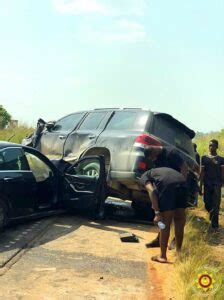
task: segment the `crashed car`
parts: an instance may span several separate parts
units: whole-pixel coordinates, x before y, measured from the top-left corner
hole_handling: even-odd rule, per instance
[[[89,156],[81,159],[74,164],[65,166],[63,172],[58,169],[49,159],[35,149],[17,144],[4,142],[0,142],[0,230],[10,222],[24,218],[44,216],[52,213],[56,213],[60,210],[79,211],[89,211],[95,217],[103,213],[104,209],[104,203],[106,195],[105,168],[104,158],[101,156]],[[94,174],[90,173],[87,167],[92,164],[98,167],[98,173]]]
[[[43,124],[43,120],[39,119],[37,127],[31,139],[23,139],[23,145],[29,144],[37,149],[51,160],[57,161],[62,159],[68,163],[72,163],[82,157],[90,155],[103,155],[105,159],[107,178],[107,183],[111,196],[127,199],[131,200],[134,208],[140,211],[149,212],[148,203],[148,195],[139,183],[139,179],[142,174],[152,166],[152,162],[144,156],[144,149],[150,146],[167,146],[172,145],[187,163],[190,169],[194,171],[198,167],[196,161],[192,141],[195,135],[194,131],[170,115],[165,113],[153,112],[149,109],[131,108],[104,108],[92,110],[76,112],[63,117],[55,122],[50,122]],[[88,167],[89,172],[98,173],[97,167],[92,164]]]

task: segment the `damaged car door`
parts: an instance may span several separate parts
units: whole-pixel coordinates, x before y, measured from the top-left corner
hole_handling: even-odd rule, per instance
[[[67,169],[64,175],[67,184],[66,187],[66,191],[64,201],[66,209],[70,210],[75,211],[89,210],[94,217],[102,217],[104,212],[104,207],[106,195],[106,185],[105,162],[103,156],[89,156],[81,159],[73,165]]]
[[[54,159],[55,160],[61,159],[63,157],[64,145],[66,140],[68,136],[76,127],[85,114],[84,111],[83,113],[79,113],[71,114],[57,121],[52,128],[46,128],[42,133],[40,138],[40,142],[38,143],[37,148],[40,152],[47,156],[50,160]]]

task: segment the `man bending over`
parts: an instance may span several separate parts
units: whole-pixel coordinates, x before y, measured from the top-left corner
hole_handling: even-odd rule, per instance
[[[149,194],[150,199],[152,200],[152,207],[155,211],[155,221],[161,221],[165,224],[165,228],[160,230],[160,254],[152,257],[152,260],[162,263],[167,263],[167,257],[166,255],[168,242],[170,234],[170,229],[172,221],[174,221],[175,231],[176,244],[176,248],[177,252],[180,252],[182,245],[184,232],[185,220],[185,208],[187,207],[187,203],[188,193],[186,185],[186,180],[183,175],[179,172],[173,169],[165,167],[151,169],[144,173],[141,178],[142,183],[145,187]]]

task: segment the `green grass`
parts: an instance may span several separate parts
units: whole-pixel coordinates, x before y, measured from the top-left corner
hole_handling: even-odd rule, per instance
[[[175,276],[174,274],[175,285],[177,293],[177,300],[200,299],[224,299],[224,291],[222,287],[224,270],[224,264],[222,258],[217,258],[214,254],[214,248],[211,246],[218,242],[217,241],[219,234],[212,234],[208,232],[209,223],[205,218],[196,216],[195,213],[190,211],[188,214],[185,232],[184,243],[182,253],[175,263],[174,268]],[[207,292],[197,287],[196,283],[198,276],[206,271],[212,275],[215,281],[214,288]]]
[[[11,128],[0,130],[0,140],[3,141],[8,141],[16,143],[21,143],[22,139],[28,135],[33,132],[34,129],[25,125],[20,125],[20,126],[13,128]]]
[[[208,153],[208,145],[210,140],[213,139],[217,139],[219,142],[219,154],[224,156],[224,129],[219,132],[216,132],[208,134],[200,134],[196,135],[196,136],[195,140],[194,140],[198,147],[197,149],[200,155],[204,155],[204,154]]]
[[[223,245],[223,237],[221,238],[221,233],[215,234],[209,233],[209,222],[207,217],[196,217],[197,214],[204,216],[206,216],[202,200],[200,198],[198,211],[189,211],[188,213],[185,231],[184,243],[182,252],[180,256],[177,260],[174,266],[174,283],[177,294],[175,299],[182,300],[195,299],[214,299],[220,300],[224,299],[224,291],[223,287],[224,281],[224,265],[223,258],[215,255],[216,247],[219,242]],[[224,128],[222,131],[208,134],[198,134],[195,139],[195,143],[197,144],[199,154],[203,155],[208,153],[208,144],[211,139],[217,139],[219,142],[219,154],[224,156]],[[212,294],[212,290],[206,294],[202,289],[196,287],[195,283],[201,270],[201,268],[205,270],[208,269],[208,273],[212,273],[215,280],[214,286],[218,285],[219,287],[214,295]]]

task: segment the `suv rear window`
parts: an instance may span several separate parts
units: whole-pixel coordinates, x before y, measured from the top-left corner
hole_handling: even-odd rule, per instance
[[[115,113],[107,126],[106,130],[144,130],[146,123],[148,119],[149,115],[147,112],[125,111],[117,111],[119,112],[115,112]]]
[[[163,140],[185,152],[194,157],[194,152],[192,143],[191,139],[184,131],[179,128],[174,124],[173,123],[158,116],[154,116],[153,127],[153,131],[152,133]]]

